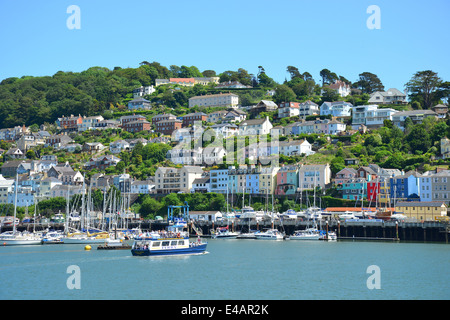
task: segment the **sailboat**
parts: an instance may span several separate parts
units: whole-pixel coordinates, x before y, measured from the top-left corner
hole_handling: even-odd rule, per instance
[[[0,234],[0,242],[4,245],[41,245],[41,239],[38,235],[34,233],[24,232],[18,232],[16,228],[16,224],[13,222],[13,231],[3,232],[5,233]],[[18,174],[16,173],[15,193],[14,208],[14,221],[16,221],[17,209],[17,202],[18,180]]]
[[[88,198],[88,206],[85,205],[85,185],[83,180],[83,189],[81,209],[81,231],[77,230],[73,233],[69,233],[67,227],[65,237],[61,240],[66,244],[101,244],[110,239],[110,235],[105,231],[98,232],[94,233],[89,233],[89,211],[90,213],[89,206],[90,202]],[[68,210],[68,204],[65,209]],[[87,224],[85,228],[85,220]],[[86,231],[82,230],[86,229]]]

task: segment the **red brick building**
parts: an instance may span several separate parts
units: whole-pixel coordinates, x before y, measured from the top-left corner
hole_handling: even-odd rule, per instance
[[[191,113],[186,115],[182,117],[183,119],[183,127],[189,127],[187,126],[192,125],[197,121],[207,121],[207,116],[205,113],[201,112],[197,112],[195,113]]]
[[[157,132],[161,133],[165,135],[171,135],[175,130],[183,128],[182,127],[182,121],[177,119],[170,119],[168,120],[162,120],[155,123],[155,132]]]
[[[142,131],[146,130],[147,131],[151,130],[151,123],[145,120],[140,120],[136,121],[133,121],[122,124],[122,129],[128,132],[133,133]]]
[[[82,123],[83,117],[82,119],[81,115],[77,116],[72,115],[68,117],[64,117],[57,119],[59,120],[59,124],[61,129],[67,131],[77,131],[78,129],[78,125],[81,125]]]

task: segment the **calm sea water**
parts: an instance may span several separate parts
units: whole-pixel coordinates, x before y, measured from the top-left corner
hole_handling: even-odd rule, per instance
[[[147,299],[170,300],[230,300],[364,299],[450,299],[450,246],[445,244],[420,243],[360,242],[339,241],[335,242],[307,241],[212,240],[208,241],[208,254],[195,256],[177,257],[133,257],[129,250],[107,251],[97,250],[94,244],[92,251],[84,251],[84,245],[56,245],[0,247],[0,299]],[[67,280],[73,274],[67,272],[71,265],[79,266],[81,289],[68,289]],[[367,268],[372,265],[379,266],[379,289],[368,289],[367,282],[372,273],[367,273]]]

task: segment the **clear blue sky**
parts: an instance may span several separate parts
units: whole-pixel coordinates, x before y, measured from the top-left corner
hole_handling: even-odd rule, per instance
[[[91,0],[67,0],[46,1],[0,0],[0,80],[10,77],[54,75],[58,70],[80,72],[92,66],[113,67],[138,67],[141,61],[156,61],[165,66],[176,65],[197,66],[200,70],[213,69],[218,73],[228,70],[236,70],[241,67],[256,75],[260,64],[269,76],[280,82],[289,77],[286,71],[288,65],[296,66],[301,72],[308,71],[319,82],[319,71],[326,68],[355,82],[360,73],[367,71],[378,75],[386,88],[395,87],[401,90],[415,72],[430,69],[438,73],[442,79],[450,81],[450,22],[448,18],[450,0],[417,1],[413,0],[276,0],[229,0],[225,1],[207,0],[144,0],[115,1]],[[70,15],[66,11],[70,5],[78,5],[81,11],[81,30],[69,30],[65,24]],[[369,30],[365,23],[370,16],[366,11],[369,5],[377,5],[381,11],[381,30]]]

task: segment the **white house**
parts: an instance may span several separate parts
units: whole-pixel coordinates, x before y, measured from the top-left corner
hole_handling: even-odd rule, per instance
[[[321,114],[320,113],[319,105],[309,100],[299,104],[299,116],[301,119],[305,119],[308,116],[317,115]]]
[[[149,180],[145,180],[139,181],[141,180],[136,180],[131,183],[131,193],[140,194],[147,194],[154,193],[155,191],[155,184],[153,181]]]
[[[228,123],[224,123],[220,124],[216,124],[210,127],[211,129],[215,131],[217,137],[218,136],[222,136],[223,138],[227,138],[231,136],[233,136],[239,133],[239,129],[237,125]]]
[[[313,189],[318,186],[323,189],[331,182],[331,171],[330,167],[327,163],[326,165],[301,165],[299,172],[299,187],[304,190],[309,189]]]
[[[111,143],[110,144],[109,149],[111,153],[116,154],[120,153],[120,152],[129,150],[130,149],[130,145],[127,141],[123,140],[118,140]]]
[[[210,178],[208,177],[200,177],[202,178],[198,178],[193,181],[192,186],[191,193],[199,192],[204,193],[210,192]]]
[[[268,115],[266,118],[262,119],[245,120],[239,124],[239,134],[242,135],[262,135],[269,134],[273,126],[269,120],[269,119]]]
[[[288,156],[300,155],[302,154],[309,155],[314,153],[315,152],[311,150],[311,144],[305,139],[306,140],[301,140],[285,141],[279,142],[279,153]]]
[[[99,123],[105,119],[100,115],[98,116],[92,116],[88,117],[84,116],[82,119],[82,120],[81,124],[78,124],[78,131],[81,132],[88,130],[90,130],[95,129],[98,124]]]
[[[347,96],[351,94],[351,90],[350,85],[342,81],[337,80],[336,82],[325,87],[327,87],[334,90],[335,91],[342,97],[343,97]],[[323,95],[324,90],[321,90],[321,95]]]
[[[227,106],[228,107],[235,107],[239,105],[239,96],[235,94],[228,93],[224,94],[220,93],[222,94],[217,94],[200,96],[196,96],[189,99],[189,108],[196,106],[219,107]]]
[[[383,126],[384,120],[392,120],[393,115],[399,111],[389,108],[384,108],[378,109],[378,105],[363,105],[361,106],[357,106],[352,108],[353,115],[352,116],[352,125],[357,126],[361,125],[372,126],[372,127],[377,126]]]
[[[190,218],[196,221],[211,221],[215,222],[222,218],[222,213],[219,211],[190,211],[189,214]]]
[[[156,91],[156,90],[153,85],[149,86],[142,86],[138,88],[133,90],[133,99],[140,98],[138,97],[142,97],[145,95],[149,95]]]
[[[351,115],[351,111],[353,106],[351,103],[342,101],[337,101],[339,102],[324,102],[320,107],[320,115],[330,115],[333,117],[350,117]]]
[[[406,104],[407,102],[406,98],[406,94],[394,88],[391,88],[386,91],[379,91],[372,93],[368,101],[369,104]]]
[[[281,118],[297,116],[299,116],[300,112],[299,107],[300,109],[300,103],[294,102],[283,102],[279,104],[278,109],[278,117]]]

